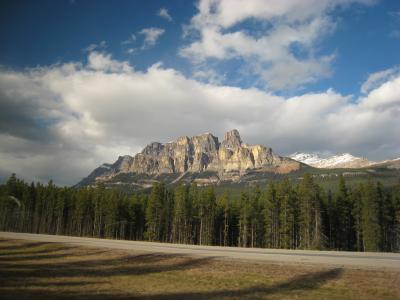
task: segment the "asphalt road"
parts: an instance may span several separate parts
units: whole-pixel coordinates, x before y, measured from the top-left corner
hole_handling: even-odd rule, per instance
[[[19,239],[46,242],[52,242],[63,243],[71,245],[86,246],[101,248],[105,248],[160,253],[168,253],[231,259],[240,259],[262,261],[269,261],[281,263],[323,264],[355,268],[374,268],[385,269],[387,268],[400,270],[400,253],[349,252],[329,251],[294,250],[272,249],[250,248],[208,246],[186,245],[137,241],[115,240],[51,235],[22,233],[4,232],[0,232],[0,238],[9,239]]]

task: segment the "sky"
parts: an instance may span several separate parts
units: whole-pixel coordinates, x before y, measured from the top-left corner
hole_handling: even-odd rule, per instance
[[[35,1],[5,0],[0,2],[0,182],[14,172],[23,179],[46,182],[52,178],[58,185],[73,185],[100,164],[115,161],[119,155],[135,154],[152,141],[168,142],[184,135],[191,136],[209,131],[222,138],[225,131],[237,128],[246,143],[267,145],[282,156],[296,152],[311,152],[326,155],[349,153],[376,161],[400,157],[400,0],[223,0],[127,1],[39,0]]]

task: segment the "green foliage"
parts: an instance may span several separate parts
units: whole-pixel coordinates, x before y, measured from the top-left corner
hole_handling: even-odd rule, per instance
[[[92,187],[78,189],[57,187],[51,181],[46,185],[32,183],[28,184],[17,178],[14,173],[5,184],[0,186],[0,230],[96,237],[118,239],[142,240],[207,245],[296,249],[327,249],[369,251],[400,251],[400,183],[394,188],[385,188],[378,182],[369,181],[365,184],[350,186],[345,182],[344,177],[340,176],[334,191],[322,189],[311,175],[305,175],[300,182],[294,182],[287,177],[279,181],[271,181],[263,188],[242,189],[239,199],[232,197],[231,190],[226,188],[217,198],[213,186],[203,187],[181,184],[169,186],[163,183],[155,183],[149,195],[137,193],[129,196],[119,190],[108,188],[102,184]]]
[[[380,233],[379,214],[380,214],[378,201],[382,200],[380,190],[375,187],[372,181],[369,181],[366,186],[364,186],[362,193],[363,194],[362,198],[361,221],[361,226],[363,234],[363,247],[365,251],[380,251],[380,240],[381,238]]]
[[[320,187],[314,183],[312,176],[306,173],[303,180],[298,186],[299,216],[300,244],[301,248],[310,249],[319,249],[323,247],[322,225],[321,214],[321,194]]]
[[[176,187],[174,191],[174,205],[172,215],[172,242],[177,243],[191,243],[192,233],[193,220],[192,215],[192,203],[191,198],[189,192],[189,187],[183,184]]]
[[[169,196],[164,183],[158,183],[153,186],[151,194],[148,201],[145,213],[146,213],[146,228],[145,237],[150,241],[160,241],[164,240],[166,228],[165,228],[167,220],[166,219],[166,212],[168,208],[168,198]]]

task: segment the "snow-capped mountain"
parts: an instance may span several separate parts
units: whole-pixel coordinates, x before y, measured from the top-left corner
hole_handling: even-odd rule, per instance
[[[295,160],[317,168],[329,168],[327,169],[336,168],[356,168],[367,167],[375,164],[375,162],[372,162],[365,158],[359,157],[354,156],[348,153],[337,155],[332,156],[325,158],[320,157],[318,154],[312,153],[313,154],[305,153],[299,153],[297,152],[289,156],[289,157]]]

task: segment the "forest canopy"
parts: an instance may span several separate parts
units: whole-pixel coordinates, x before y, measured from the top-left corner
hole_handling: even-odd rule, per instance
[[[6,183],[0,186],[0,230],[35,233],[135,240],[141,240],[189,244],[294,249],[324,249],[358,251],[400,251],[400,184],[392,188],[384,188],[379,182],[369,181],[353,187],[347,186],[344,177],[339,177],[335,191],[325,190],[315,183],[311,175],[307,175],[295,184],[287,178],[277,182],[270,182],[267,186],[243,188],[239,198],[231,197],[229,189],[217,196],[213,186],[202,187],[184,184],[169,186],[163,183],[155,183],[151,191],[128,195],[116,189],[108,189],[101,183],[94,187],[77,188],[57,187],[51,181],[46,185],[38,183],[29,184],[19,179],[13,174]]]

